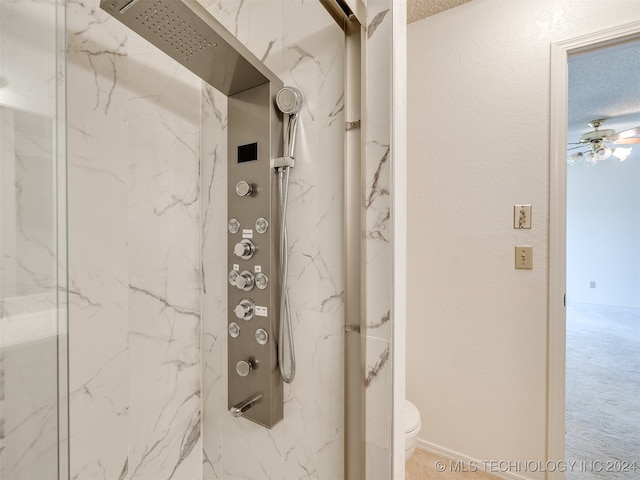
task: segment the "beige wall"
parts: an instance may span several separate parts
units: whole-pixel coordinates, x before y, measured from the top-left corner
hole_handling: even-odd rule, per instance
[[[408,26],[408,204],[408,252],[407,395],[422,413],[422,444],[464,457],[481,460],[545,460],[547,381],[547,289],[549,154],[549,97],[550,43],[639,20],[638,1],[548,1],[477,0]],[[512,228],[513,204],[533,203],[533,229],[517,231]],[[535,268],[531,271],[513,269],[515,244],[533,245]]]

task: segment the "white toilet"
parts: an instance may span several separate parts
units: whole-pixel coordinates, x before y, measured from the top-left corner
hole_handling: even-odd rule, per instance
[[[421,425],[421,421],[420,414],[416,406],[409,401],[405,399],[404,412],[405,442],[405,461],[409,459],[415,450],[417,442],[417,437],[420,431]]]

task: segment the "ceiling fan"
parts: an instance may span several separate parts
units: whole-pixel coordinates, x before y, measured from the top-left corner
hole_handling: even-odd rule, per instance
[[[597,119],[592,121],[588,124],[593,130],[583,134],[579,138],[579,142],[571,143],[568,145],[577,145],[568,148],[569,151],[579,149],[583,149],[573,153],[568,153],[567,162],[571,165],[576,165],[580,163],[591,165],[614,156],[623,161],[630,155],[632,148],[625,148],[619,147],[616,145],[633,144],[640,144],[640,126],[635,127],[618,133],[611,129],[599,129],[606,119]]]

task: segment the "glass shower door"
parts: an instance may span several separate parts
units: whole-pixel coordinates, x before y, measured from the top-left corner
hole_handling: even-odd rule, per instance
[[[68,477],[67,431],[66,250],[66,184],[64,109],[64,40],[64,2],[0,1],[0,479],[15,480],[59,479]]]

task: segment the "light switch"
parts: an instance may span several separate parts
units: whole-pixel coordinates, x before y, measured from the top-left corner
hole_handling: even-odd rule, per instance
[[[520,245],[515,247],[515,269],[533,269],[532,254],[532,246],[524,246]]]
[[[531,229],[531,224],[532,204],[527,204],[525,205],[514,205],[514,229]]]

